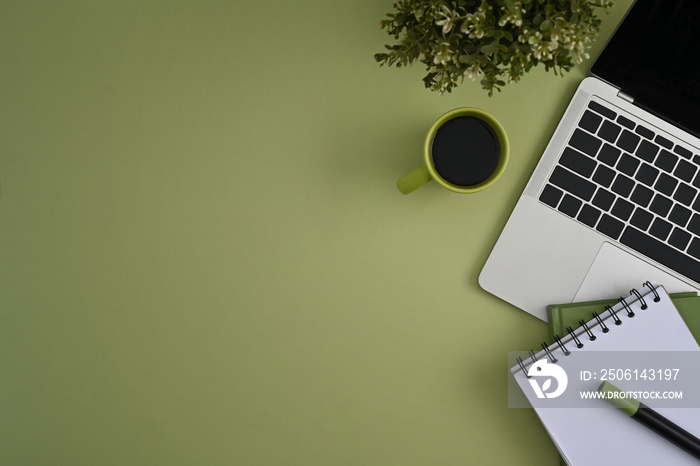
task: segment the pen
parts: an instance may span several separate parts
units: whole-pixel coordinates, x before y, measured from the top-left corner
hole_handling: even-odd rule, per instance
[[[606,381],[598,387],[598,391],[604,393],[609,394],[604,398],[613,405],[634,419],[668,440],[692,455],[700,459],[700,440],[693,435],[647,406],[631,397],[627,397],[621,390]]]

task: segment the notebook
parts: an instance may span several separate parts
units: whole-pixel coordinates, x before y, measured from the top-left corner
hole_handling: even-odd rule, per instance
[[[581,319],[585,321],[591,317],[593,312],[604,314],[606,306],[614,306],[618,301],[614,300],[605,300],[549,305],[547,311],[551,342],[555,342],[555,336],[566,335],[568,327],[579,328]],[[695,292],[670,294],[671,300],[696,340],[700,343],[700,296]],[[562,458],[561,464],[567,464]]]
[[[578,408],[550,408],[535,404],[537,398],[532,386],[523,369],[529,370],[531,365],[556,359],[556,365],[569,373],[575,370],[582,358],[592,356],[584,354],[599,352],[606,357],[623,352],[700,351],[697,343],[664,288],[647,283],[644,287],[607,311],[587,323],[587,331],[582,327],[560,340],[570,354],[565,356],[558,342],[510,369],[516,382],[534,406],[537,414],[565,462],[572,465],[616,465],[623,464],[646,465],[671,464],[675,465],[698,464],[696,459],[650,430],[635,422],[618,410],[599,405],[592,409]],[[658,412],[695,435],[700,435],[700,409],[657,408]],[[588,390],[600,382],[583,382],[573,373],[568,379],[567,391]],[[576,348],[574,334],[583,344],[583,348]],[[588,332],[598,336],[594,341],[590,341]],[[591,403],[606,403],[601,400],[585,400]],[[642,303],[647,304],[646,309],[642,309]],[[606,326],[610,331],[602,333]],[[620,326],[614,323],[620,319]],[[610,361],[613,368],[616,361]]]
[[[700,111],[700,66],[700,43],[696,39],[695,26],[700,20],[700,2],[637,0],[578,88],[480,274],[479,281],[482,288],[546,321],[546,305],[552,302],[572,302],[581,286],[593,273],[612,283],[626,278],[606,268],[592,266],[614,252],[624,256],[625,267],[631,271],[650,267],[654,273],[644,278],[666,284],[670,292],[700,290]],[[607,296],[597,296],[585,300],[603,299]],[[628,291],[628,283],[620,283]]]
[[[567,328],[579,328],[581,320],[588,321],[593,313],[604,314],[606,306],[614,306],[618,301],[613,299],[595,301],[549,305],[547,309],[551,340],[553,344],[556,336],[567,335]],[[670,294],[671,300],[696,340],[700,340],[700,296],[694,292],[680,293]]]

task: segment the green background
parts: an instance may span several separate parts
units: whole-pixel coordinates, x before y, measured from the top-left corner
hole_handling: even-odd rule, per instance
[[[0,185],[0,463],[11,465],[292,465],[558,464],[555,450],[532,410],[507,409],[507,352],[535,348],[548,334],[546,324],[479,289],[477,276],[590,60],[562,78],[537,70],[491,99],[472,81],[443,97],[422,87],[423,65],[407,69],[380,68],[372,57],[391,39],[377,26],[392,2],[375,0],[283,2],[179,1],[4,1],[0,1]],[[423,135],[441,114],[458,106],[474,106],[490,112],[504,124],[511,143],[511,161],[502,178],[489,190],[469,195],[454,194],[432,183],[405,197],[396,190],[395,180],[421,164]],[[601,37],[591,51],[597,54],[631,1],[619,1],[604,19]]]

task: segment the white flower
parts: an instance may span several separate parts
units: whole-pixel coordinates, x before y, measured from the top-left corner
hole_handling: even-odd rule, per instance
[[[479,64],[475,64],[465,70],[464,75],[466,77],[474,81],[482,74]]]
[[[504,14],[499,18],[498,25],[501,27],[505,26],[507,23],[511,23],[518,27],[522,26],[522,14],[527,12],[522,6],[522,2],[515,2],[510,10],[505,6],[500,9]]]
[[[452,78],[449,73],[444,70],[440,70],[433,76],[432,80],[436,85],[432,87],[437,88],[440,94],[444,94],[455,82]]]
[[[442,19],[436,21],[436,25],[442,26],[442,30],[443,34],[448,34],[452,30],[455,21],[458,17],[457,12],[450,9],[444,5],[441,5],[441,10],[439,14]]]
[[[474,14],[467,14],[463,23],[462,22],[461,31],[468,34],[471,39],[481,38],[485,35],[485,31],[484,27],[486,18],[486,12],[478,12]]]
[[[453,51],[450,46],[450,43],[446,41],[442,42],[436,47],[435,54],[433,61],[434,64],[441,64],[443,65],[452,58]]]

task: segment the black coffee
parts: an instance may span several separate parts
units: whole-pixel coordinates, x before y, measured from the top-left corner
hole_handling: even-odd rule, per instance
[[[438,174],[447,181],[455,185],[466,187],[476,185],[488,179],[495,172],[500,160],[500,145],[498,137],[492,128],[479,118],[467,116],[454,118],[442,124],[437,131],[433,139],[431,149],[431,156],[433,164]]]

